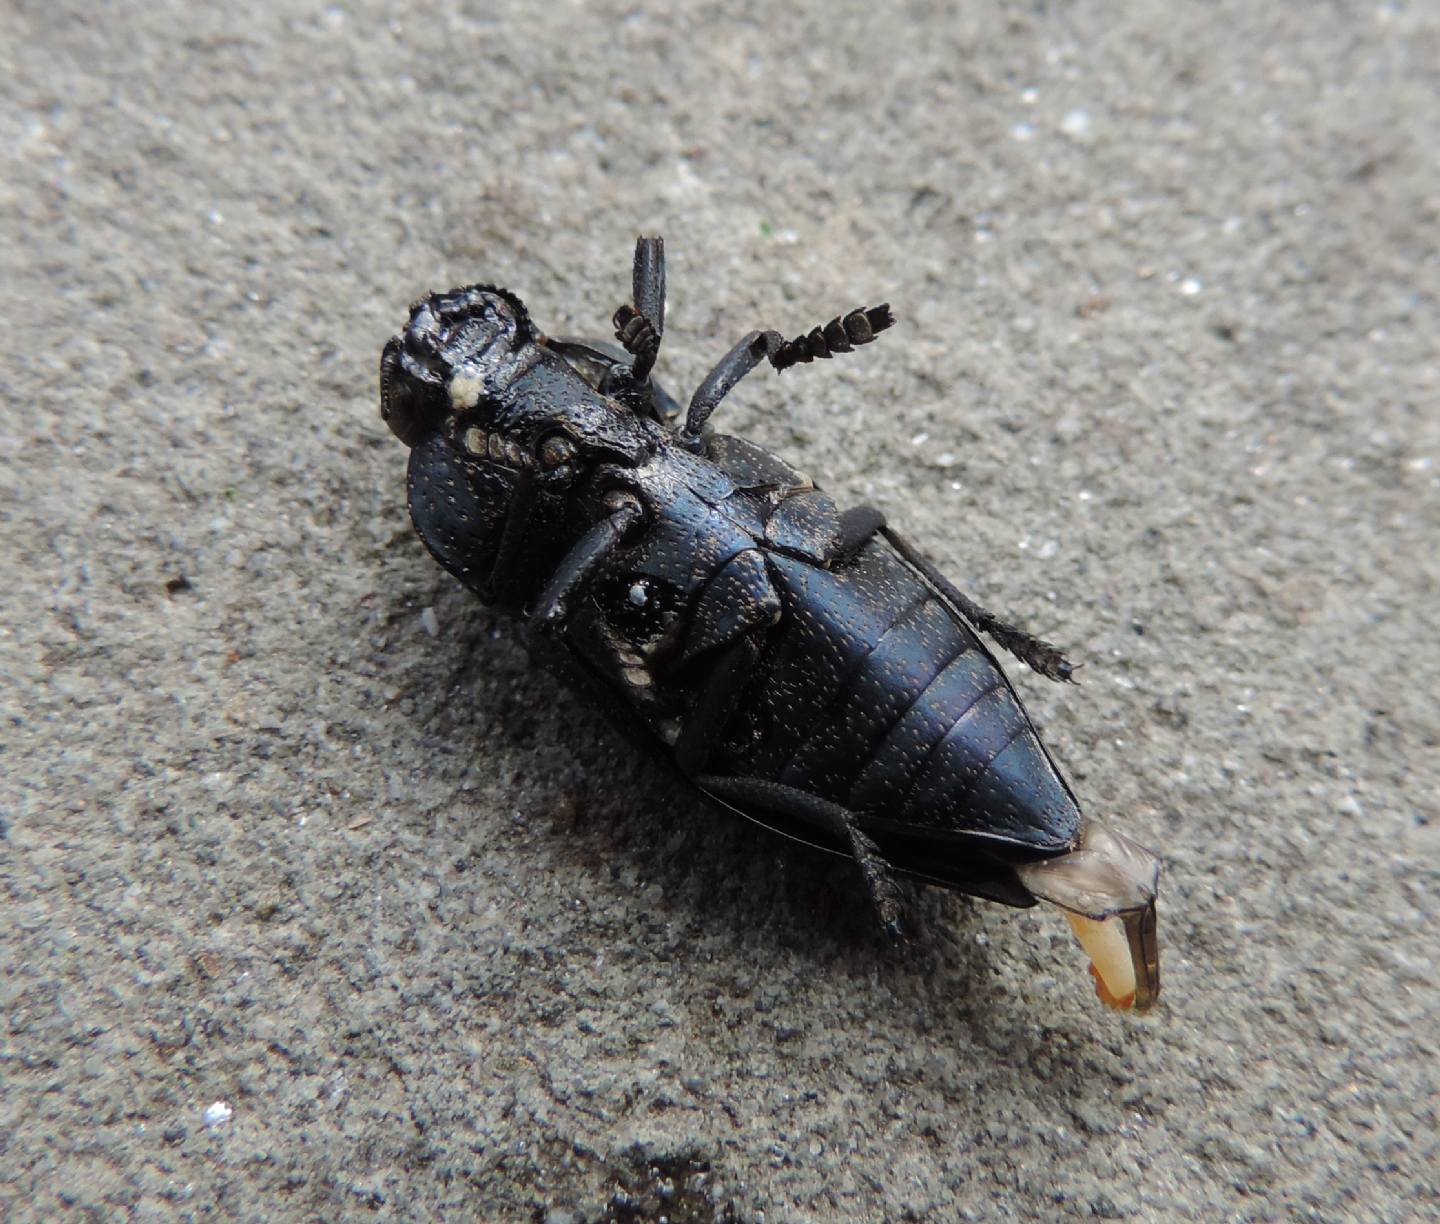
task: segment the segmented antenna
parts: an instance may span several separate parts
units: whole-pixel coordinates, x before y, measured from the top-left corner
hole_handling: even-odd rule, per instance
[[[794,365],[832,357],[872,341],[878,333],[892,326],[895,320],[887,302],[870,308],[854,310],[810,331],[781,344],[768,358],[774,368],[782,371]]]

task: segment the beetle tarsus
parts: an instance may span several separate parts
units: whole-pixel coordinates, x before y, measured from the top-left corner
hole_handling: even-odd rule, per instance
[[[792,339],[781,343],[768,357],[776,371],[782,371],[796,364],[809,363],[818,359],[829,359],[839,353],[848,352],[875,339],[876,335],[894,325],[895,319],[888,302],[873,307],[855,309]]]
[[[626,352],[634,357],[632,375],[638,383],[648,377],[657,357],[661,339],[652,322],[632,305],[626,304],[617,309],[612,319],[616,337]]]

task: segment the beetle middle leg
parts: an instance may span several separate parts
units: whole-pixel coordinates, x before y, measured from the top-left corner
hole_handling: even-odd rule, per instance
[[[1078,665],[1070,663],[1056,646],[1000,619],[963,594],[941,573],[939,569],[905,539],[888,526],[879,530],[908,564],[916,569],[944,595],[966,619],[1035,671],[1051,680],[1073,683]]]
[[[614,552],[623,544],[629,531],[643,519],[644,512],[635,496],[619,493],[610,516],[591,527],[562,559],[534,604],[528,623],[539,630],[554,630],[562,627],[572,607],[575,596],[580,593]]]
[[[840,805],[806,792],[764,779],[702,775],[695,779],[701,787],[722,799],[802,821],[826,832],[846,847],[859,868],[866,890],[881,925],[892,938],[901,939],[905,934],[901,889],[890,866],[875,843],[861,828],[857,815]]]
[[[695,704],[688,713],[673,747],[674,757],[681,770],[689,775],[697,772],[713,754],[719,740],[739,705],[760,655],[760,648],[753,636],[745,635],[730,644],[722,653],[706,681]]]
[[[696,601],[692,621],[674,666],[680,674],[707,655],[711,661],[704,667],[704,681],[674,745],[675,759],[683,771],[692,775],[701,771],[715,751],[750,682],[761,653],[762,637],[780,613],[781,605],[759,552],[746,549],[732,558],[712,577]]]

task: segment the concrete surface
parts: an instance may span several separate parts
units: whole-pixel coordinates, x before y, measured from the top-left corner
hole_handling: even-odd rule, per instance
[[[949,1220],[1404,1220],[1437,1211],[1437,885],[1440,490],[1437,336],[1440,15],[1432,5],[1073,4],[700,6],[266,3],[250,5],[11,3],[3,21],[3,637],[0,1216],[13,1219]],[[664,232],[673,261],[664,376],[683,392],[752,324],[803,327],[841,307],[888,297],[904,324],[860,357],[745,385],[723,419],[803,463],[846,502],[874,499],[982,599],[1065,644],[1086,664],[1080,688],[1017,680],[1088,805],[1164,853],[1164,1006],[1139,1023],[1100,1010],[1060,920],[919,891],[920,938],[895,952],[874,932],[848,871],[702,810],[527,661],[514,635],[432,565],[406,524],[400,448],[376,417],[376,354],[418,293],[480,278],[515,287],[547,330],[603,333],[639,232]]]

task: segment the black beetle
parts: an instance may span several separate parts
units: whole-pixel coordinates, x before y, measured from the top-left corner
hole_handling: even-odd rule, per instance
[[[712,412],[738,381],[764,359],[778,369],[850,351],[893,325],[888,305],[852,311],[789,341],[774,331],[752,332],[732,348],[701,383],[684,415],[651,376],[664,328],[665,273],[663,241],[641,238],[634,259],[632,299],[612,319],[620,345],[544,336],[516,294],[485,284],[429,296],[412,306],[407,326],[384,347],[380,370],[382,417],[410,450],[407,497],[415,528],[434,558],[480,598],[521,618],[535,652],[599,694],[614,720],[673,762],[707,798],[796,839],[855,859],[876,912],[890,932],[901,933],[900,875],[1017,906],[1048,900],[1066,912],[1092,959],[1099,995],[1115,1006],[1147,1009],[1159,992],[1155,897],[1160,865],[1154,855],[1085,816],[980,632],[1050,679],[1069,680],[1072,669],[1055,648],[994,616],[963,595],[869,506],[842,511],[804,475],[756,444],[705,429]]]

